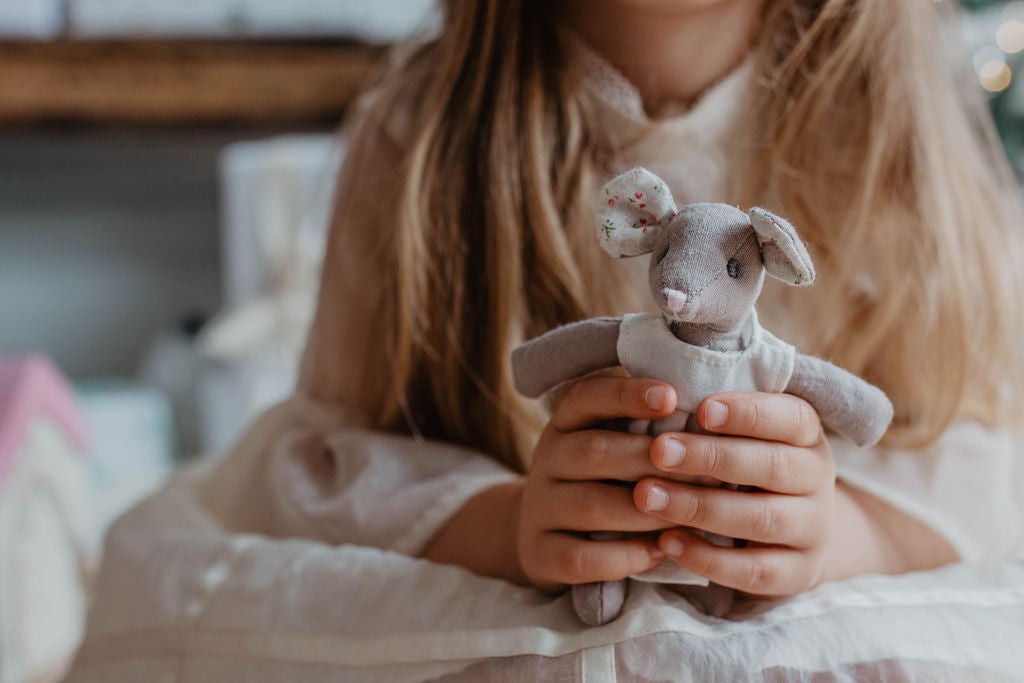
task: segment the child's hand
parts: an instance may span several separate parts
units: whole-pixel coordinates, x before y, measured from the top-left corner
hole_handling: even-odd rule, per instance
[[[675,409],[676,395],[671,386],[653,380],[604,376],[581,379],[562,396],[535,450],[523,491],[517,536],[518,559],[525,576],[543,590],[557,590],[569,584],[620,579],[656,566],[664,557],[652,532],[676,525],[639,512],[633,501],[632,486],[616,484],[659,474],[650,462],[651,437],[601,429],[600,423],[615,418],[654,419],[666,416]],[[585,534],[595,531],[642,532],[630,537],[613,540],[590,540]]]
[[[654,519],[752,542],[750,548],[719,547],[683,529],[672,529],[660,534],[659,545],[674,561],[714,582],[752,594],[778,596],[794,594],[813,587],[822,579],[827,541],[834,517],[836,468],[816,410],[804,400],[788,394],[729,392],[706,398],[698,409],[698,421],[704,429],[726,436],[677,433],[660,435],[652,444],[651,460],[665,478],[643,478],[634,489],[635,504]],[[734,484],[756,487],[759,491],[747,492],[678,483],[679,475],[701,475]],[[679,444],[686,450],[677,463]]]

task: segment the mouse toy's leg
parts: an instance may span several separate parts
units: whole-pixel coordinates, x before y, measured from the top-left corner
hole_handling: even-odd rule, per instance
[[[618,616],[624,603],[628,584],[626,579],[616,581],[596,582],[576,585],[572,587],[572,601],[574,609],[581,620],[589,626],[599,626],[609,622]]]
[[[670,432],[682,432],[686,430],[687,423],[690,413],[682,411],[676,411],[665,417],[652,421],[648,431],[653,437],[663,433]]]
[[[623,580],[579,584],[572,587],[572,601],[574,609],[582,621],[589,626],[598,626],[609,622],[618,616],[623,606],[628,588],[628,579]],[[622,537],[621,532],[603,531],[596,531],[589,534],[591,540],[597,541],[618,539]]]
[[[630,421],[627,430],[629,434],[647,434],[651,425],[652,421],[647,419],[635,419]]]

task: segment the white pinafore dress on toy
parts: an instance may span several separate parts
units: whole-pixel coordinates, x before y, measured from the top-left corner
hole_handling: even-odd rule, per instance
[[[632,376],[652,378],[672,384],[677,394],[677,409],[675,413],[654,422],[651,429],[640,423],[640,430],[654,434],[684,430],[688,417],[694,413],[702,400],[712,394],[723,391],[747,391],[782,392],[789,383],[794,367],[795,348],[771,334],[760,326],[752,310],[741,336],[742,351],[722,352],[688,344],[675,337],[660,313],[626,314],[623,319],[617,343],[617,351],[620,363]],[[642,581],[694,585],[707,585],[707,579],[682,568],[669,559],[662,564],[631,578]]]

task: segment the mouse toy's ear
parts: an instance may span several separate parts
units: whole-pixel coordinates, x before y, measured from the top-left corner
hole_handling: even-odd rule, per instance
[[[606,184],[599,195],[595,210],[595,225],[600,245],[613,257],[632,256],[648,253],[653,250],[657,236],[677,212],[676,205],[664,182],[657,176],[640,166],[618,176]]]
[[[813,283],[815,276],[813,264],[794,227],[786,220],[760,208],[752,208],[749,213],[750,220],[758,240],[765,269],[768,275],[793,286],[805,286]]]

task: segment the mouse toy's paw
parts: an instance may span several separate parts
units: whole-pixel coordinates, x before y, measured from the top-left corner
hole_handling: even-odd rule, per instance
[[[572,601],[574,609],[582,621],[589,626],[599,626],[609,622],[617,617],[621,611],[627,593],[628,583],[626,579],[616,581],[596,582],[576,585],[572,587]]]

